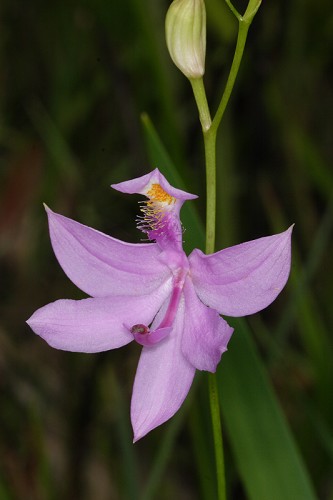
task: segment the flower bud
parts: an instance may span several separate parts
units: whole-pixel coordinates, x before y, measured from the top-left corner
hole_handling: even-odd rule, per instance
[[[171,57],[176,66],[181,70],[186,77],[190,79],[203,77],[205,69],[206,35],[206,13],[204,0],[174,0],[170,6],[166,16],[166,42]]]

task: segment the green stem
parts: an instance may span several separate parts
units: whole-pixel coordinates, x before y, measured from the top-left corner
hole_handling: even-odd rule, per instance
[[[223,442],[219,400],[216,373],[209,373],[208,376],[209,395],[212,424],[215,449],[215,456],[217,477],[218,495],[218,500],[226,500],[226,495],[225,474],[224,463]]]
[[[215,243],[216,211],[216,130],[210,129],[204,132],[204,136],[206,171],[207,208],[206,215],[206,254],[214,253]],[[215,454],[216,470],[218,490],[218,500],[226,500],[225,479],[223,443],[219,400],[216,375],[213,373],[209,373],[208,376],[210,406],[211,414]]]
[[[248,32],[252,19],[250,20],[241,17],[239,20],[239,27],[237,41],[233,60],[232,64],[225,88],[217,111],[213,120],[211,128],[216,131],[218,128],[230,98],[234,85],[239,69],[243,54],[246,42]]]
[[[260,4],[260,0],[250,0],[246,11],[243,18],[233,7],[230,0],[226,0],[229,6],[239,21],[239,27],[237,41],[233,60],[225,89],[215,116],[212,122],[206,96],[203,79],[190,79],[198,110],[203,133],[205,152],[206,174],[207,209],[206,214],[206,254],[214,253],[215,243],[216,211],[216,145],[217,131],[229,100],[239,69],[243,54],[249,27],[256,12]],[[209,373],[209,395],[215,453],[218,493],[218,500],[226,500],[223,442],[219,399],[216,375],[213,373]]]
[[[211,122],[211,117],[207,101],[204,85],[202,77],[201,78],[191,79],[190,80],[197,105],[199,113],[199,116],[202,127],[203,132],[207,131],[211,126],[212,120]]]
[[[216,134],[217,130],[212,129],[210,115],[203,83],[202,79],[191,80],[192,86],[196,102],[198,107],[200,120],[202,127],[204,139],[206,171],[207,202],[206,219],[206,254],[214,253],[215,241],[216,195]],[[217,388],[217,383],[215,374],[209,373],[209,394],[215,452],[216,469],[218,489],[218,500],[226,500],[224,462],[223,445],[220,412],[219,400]]]
[[[203,132],[204,138],[206,173],[206,250],[205,248],[207,254],[214,252],[215,246],[216,209],[216,131],[211,128],[205,132]]]

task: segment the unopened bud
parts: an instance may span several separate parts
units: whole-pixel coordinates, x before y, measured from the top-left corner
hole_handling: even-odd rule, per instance
[[[206,35],[206,13],[204,0],[174,0],[170,6],[166,16],[166,42],[171,57],[176,66],[181,70],[186,77],[190,79],[203,77],[205,69]]]

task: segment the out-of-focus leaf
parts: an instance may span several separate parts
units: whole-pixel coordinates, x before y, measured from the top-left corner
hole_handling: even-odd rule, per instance
[[[0,479],[0,498],[3,500],[12,500],[13,498],[8,491],[8,490],[4,485],[4,484]]]
[[[195,394],[195,401],[192,403],[190,415],[190,429],[194,452],[194,457],[197,463],[198,479],[200,487],[202,500],[210,500],[217,497],[215,474],[214,453],[213,440],[211,439],[211,446],[208,446],[207,438],[209,433],[208,429],[210,429],[211,417],[209,413],[208,394],[206,385],[202,385]],[[204,391],[206,391],[206,399],[202,398]]]
[[[76,184],[80,182],[80,170],[78,162],[70,149],[69,145],[54,121],[51,118],[40,102],[35,102],[29,109],[29,113],[32,121],[44,142],[48,152],[54,163],[54,167],[58,172],[59,175],[69,183],[74,183]]]
[[[121,472],[122,474],[120,483],[122,487],[124,498],[129,499],[134,499],[137,493],[139,481],[138,480],[137,462],[136,451],[132,443],[132,433],[129,420],[128,409],[125,403],[123,393],[119,383],[116,378],[113,367],[109,366],[107,371],[108,375],[108,381],[113,392],[116,404],[115,403],[115,408],[117,431],[117,435],[119,442],[121,453],[119,459],[122,463]]]
[[[244,320],[237,319],[232,321],[235,330],[228,353],[224,357],[218,371],[222,413],[226,423],[230,443],[249,498],[255,500],[312,500],[316,498],[309,478],[277,399],[271,387],[261,361],[257,353],[248,328]]]
[[[177,436],[183,423],[184,417],[189,404],[189,399],[187,399],[180,410],[177,413],[170,422],[167,429],[154,457],[153,464],[150,471],[149,477],[145,485],[142,495],[140,496],[140,500],[152,500],[158,497],[157,493],[159,489],[159,485],[172,454],[175,444]]]

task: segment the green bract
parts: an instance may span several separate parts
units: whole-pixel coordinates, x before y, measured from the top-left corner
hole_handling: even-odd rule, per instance
[[[206,14],[205,5],[203,0],[175,0],[170,6],[166,16],[166,42],[171,57],[176,66],[182,71],[184,75],[190,79],[203,77],[205,69],[206,35]]]

